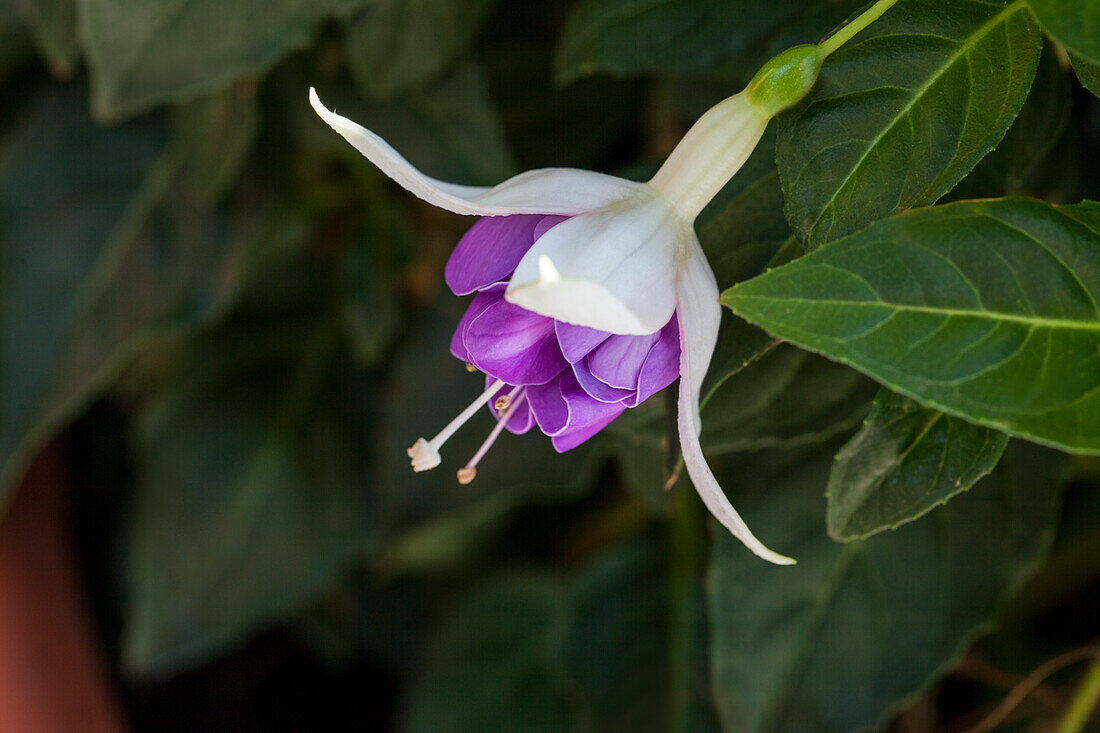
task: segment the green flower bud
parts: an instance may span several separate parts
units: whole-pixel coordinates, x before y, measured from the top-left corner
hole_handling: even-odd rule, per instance
[[[754,106],[770,117],[796,104],[810,91],[817,79],[824,57],[820,47],[816,45],[799,45],[786,50],[765,63],[750,82],[746,89],[749,100]]]

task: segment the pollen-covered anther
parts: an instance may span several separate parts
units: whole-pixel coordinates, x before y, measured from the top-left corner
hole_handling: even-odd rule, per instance
[[[509,393],[498,398],[494,404],[500,413],[497,423],[475,454],[465,466],[457,471],[457,477],[460,484],[465,485],[473,481],[477,474],[476,467],[502,432],[508,422],[514,415],[525,399],[524,387],[516,387]],[[501,407],[502,401],[506,407]]]
[[[477,367],[472,363],[466,362],[465,367],[466,371],[472,373],[477,371]]]

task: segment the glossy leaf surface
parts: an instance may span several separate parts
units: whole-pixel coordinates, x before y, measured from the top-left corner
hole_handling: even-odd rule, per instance
[[[1070,50],[1096,63],[1100,63],[1100,3],[1095,0],[1027,0],[1042,23],[1045,30]]]
[[[810,250],[902,209],[931,204],[955,185],[1003,137],[1028,92],[1040,53],[1040,36],[1034,17],[1022,0],[1008,4],[978,0],[945,0],[933,3],[916,0],[902,0],[876,22],[826,61],[817,85],[800,107],[781,117],[776,155],[786,198],[786,212],[791,225]]]
[[[835,539],[847,541],[864,538],[886,529],[893,529],[926,513],[955,495],[966,490],[993,469],[1005,448],[1008,436],[992,429],[978,426],[921,405],[905,397],[882,390],[861,430],[838,454],[829,477],[827,519],[829,534]]]
[[[1057,208],[1030,198],[958,203],[897,216],[725,292],[722,299],[730,308],[775,335],[857,367],[886,385],[924,403],[981,424],[1069,450],[1100,453],[1100,206],[1091,202]]]

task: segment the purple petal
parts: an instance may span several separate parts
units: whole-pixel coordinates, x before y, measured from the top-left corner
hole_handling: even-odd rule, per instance
[[[650,350],[645,364],[641,364],[641,372],[638,376],[638,393],[633,397],[625,401],[626,407],[636,407],[674,382],[680,375],[680,326],[674,317],[660,332],[660,337]]]
[[[589,368],[595,377],[612,387],[633,390],[637,388],[640,372],[651,349],[660,337],[659,333],[639,336],[621,335],[613,335],[592,351],[588,356]]]
[[[536,240],[535,230],[542,220],[548,218],[542,215],[513,215],[480,218],[459,241],[445,266],[445,281],[456,295],[465,295],[507,278]]]
[[[578,382],[587,394],[600,402],[611,403],[619,402],[635,396],[634,390],[614,388],[593,376],[588,366],[588,359],[584,360],[573,364],[573,372]]]
[[[488,375],[514,385],[527,385],[542,384],[550,380],[568,366],[557,341],[552,320],[521,308],[501,299],[487,308],[466,327],[462,341],[471,362]]]
[[[552,437],[556,449],[560,451],[567,450],[585,441],[609,423],[626,409],[624,404],[609,404],[595,400],[583,390],[571,371],[564,371],[558,379],[544,385],[528,388],[528,396],[537,421],[543,432]]]
[[[551,442],[557,452],[564,452],[576,447],[589,439],[609,424],[626,409],[625,404],[608,405],[616,410],[610,411],[599,419],[589,424],[584,425],[574,430],[567,431],[551,438]]]
[[[584,391],[571,372],[564,372],[559,382],[562,396],[568,405],[569,417],[567,427],[551,438],[556,451],[563,452],[579,445],[590,438],[606,426],[627,408],[623,403],[610,404],[595,400]]]
[[[506,285],[498,284],[478,293],[473,299],[460,320],[452,337],[450,348],[451,353],[457,358],[465,362],[471,362],[470,357],[463,342],[465,332],[471,322],[484,312],[488,307],[499,301],[503,301],[503,295]]]
[[[534,417],[524,391],[518,395],[519,404],[504,427],[514,434],[527,433],[534,424]],[[501,413],[495,407],[496,398],[509,394],[515,389],[515,385],[504,385],[493,397],[488,404],[490,410],[496,420],[500,421]],[[490,386],[496,379],[486,376],[486,387]]]
[[[626,401],[627,407],[634,407],[669,385],[679,376],[680,358],[679,327],[675,316],[660,332],[660,337],[649,353],[640,373],[636,398]]]
[[[526,393],[530,407],[541,430],[547,435],[553,435],[565,429],[568,424],[569,415],[568,406],[560,390],[560,377],[542,385],[529,386]]]
[[[548,231],[558,224],[570,218],[566,216],[550,215],[545,215],[536,225],[533,234],[535,242]]]
[[[584,358],[590,351],[608,338],[610,333],[586,327],[569,324],[559,321],[555,321],[555,327],[558,341],[566,358],[570,363],[574,363]]]

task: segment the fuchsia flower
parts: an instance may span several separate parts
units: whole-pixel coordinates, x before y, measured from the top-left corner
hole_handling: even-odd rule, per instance
[[[482,216],[459,242],[445,269],[446,282],[457,295],[475,294],[452,339],[451,352],[486,374],[486,390],[432,440],[419,439],[408,451],[415,471],[429,470],[440,463],[439,447],[471,416],[488,403],[498,422],[485,444],[459,473],[460,482],[473,480],[477,463],[504,428],[520,434],[538,425],[560,452],[573,448],[594,435],[626,409],[635,406],[679,378],[678,430],[685,466],[699,494],[712,514],[758,556],[779,564],[793,563],[757,541],[729,502],[705,460],[700,444],[699,393],[715,346],[721,315],[718,286],[693,229],[694,218],[750,156],[772,115],[798,99],[776,101],[774,79],[764,69],[747,89],[712,108],[695,124],[649,183],[638,183],[590,171],[554,168],[528,171],[489,189],[440,182],[420,173],[377,135],[325,108],[311,88],[310,101],[322,119],[397,183],[427,202],[455,213]],[[815,78],[821,59],[815,47],[783,67]]]

